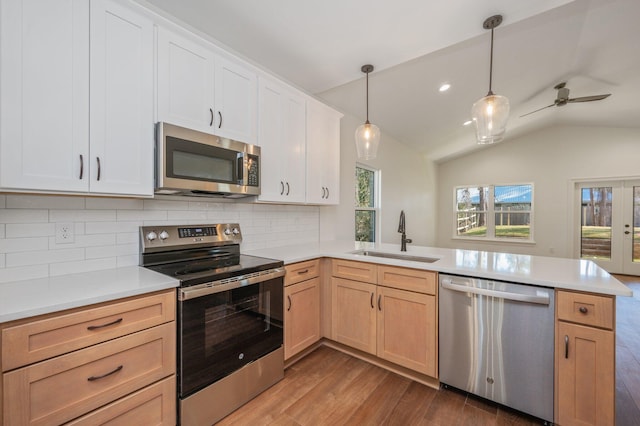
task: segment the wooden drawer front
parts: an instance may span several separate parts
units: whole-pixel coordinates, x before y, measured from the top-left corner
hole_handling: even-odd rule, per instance
[[[284,285],[287,286],[313,278],[318,277],[319,275],[319,271],[320,259],[317,259],[309,261],[301,262],[285,266],[286,274],[284,280]]]
[[[163,378],[175,373],[175,321],[45,361],[4,374],[3,392],[4,420],[5,425],[32,425],[59,424],[82,415]]]
[[[176,302],[175,289],[162,293],[138,298],[40,320],[35,321],[2,330],[2,368],[6,371],[86,347],[161,324],[175,319],[175,306]]]
[[[558,319],[608,329],[613,329],[614,321],[614,301],[613,297],[602,296],[572,292],[558,291],[557,296],[557,307]]]
[[[427,294],[435,295],[436,290],[437,274],[436,272],[397,267],[389,266],[378,266],[378,285]]]
[[[372,283],[376,283],[377,279],[377,268],[375,264],[344,260],[334,259],[332,262],[332,276],[352,280]]]
[[[176,379],[174,375],[162,381],[149,386],[141,390],[69,423],[68,426],[123,426],[140,425],[151,426],[160,425],[164,426],[175,425],[176,421]]]

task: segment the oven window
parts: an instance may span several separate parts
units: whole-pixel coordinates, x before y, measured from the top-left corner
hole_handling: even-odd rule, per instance
[[[176,175],[203,180],[221,182],[233,182],[234,172],[233,168],[235,161],[231,161],[223,158],[211,157],[180,151],[173,151],[173,173]]]
[[[260,283],[181,302],[179,304],[181,318],[180,335],[181,342],[180,355],[180,397],[185,397],[230,374],[245,365],[280,347],[283,342],[283,279],[279,278]]]

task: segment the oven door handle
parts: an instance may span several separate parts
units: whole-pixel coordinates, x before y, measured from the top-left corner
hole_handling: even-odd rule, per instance
[[[184,301],[234,289],[267,281],[273,279],[282,277],[286,274],[284,267],[280,267],[254,273],[237,276],[179,289],[178,296],[178,301]]]

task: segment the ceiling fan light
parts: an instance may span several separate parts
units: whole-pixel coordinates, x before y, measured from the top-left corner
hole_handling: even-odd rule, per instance
[[[471,114],[476,127],[476,136],[478,144],[490,144],[498,142],[502,140],[506,131],[506,127],[509,115],[510,108],[508,99],[500,95],[490,94],[473,103]]]
[[[380,129],[374,124],[372,124],[367,121],[367,122],[359,126],[356,130],[355,134],[357,153],[358,159],[367,160],[376,158],[380,137]]]

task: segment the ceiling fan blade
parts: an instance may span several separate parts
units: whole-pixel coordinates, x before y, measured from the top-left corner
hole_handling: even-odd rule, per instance
[[[524,117],[529,115],[540,111],[547,108],[555,106],[555,103],[554,103],[538,109],[525,114],[520,116],[520,118]]]
[[[610,96],[612,94],[605,94],[601,95],[585,96],[583,97],[571,98],[567,100],[568,103],[581,102],[585,102],[596,101],[604,99]]]

